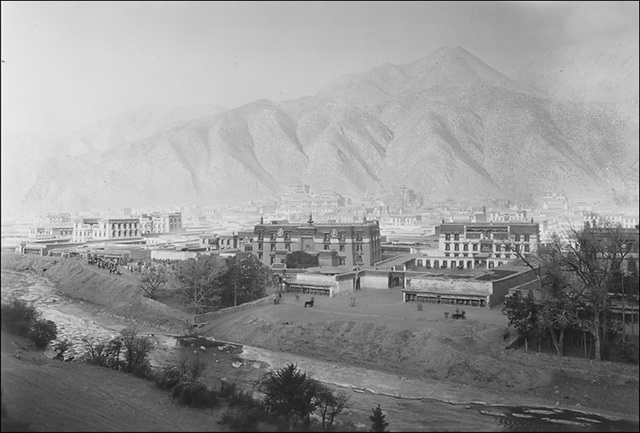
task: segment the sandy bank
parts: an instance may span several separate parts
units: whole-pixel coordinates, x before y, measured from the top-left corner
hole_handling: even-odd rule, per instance
[[[2,269],[20,272],[27,272],[42,276],[52,281],[60,293],[75,299],[88,302],[95,308],[107,314],[115,315],[126,319],[142,327],[147,326],[169,332],[185,332],[192,320],[192,315],[169,307],[161,303],[142,296],[143,292],[132,275],[118,275],[110,274],[105,270],[86,264],[81,258],[69,258],[63,259],[52,257],[26,256],[3,254],[1,259]]]

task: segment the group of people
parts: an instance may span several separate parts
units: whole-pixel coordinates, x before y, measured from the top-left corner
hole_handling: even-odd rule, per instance
[[[108,269],[110,273],[114,273],[120,275],[122,275],[118,268],[118,267],[122,259],[114,258],[103,258],[96,255],[88,254],[88,264],[97,266],[102,269]]]

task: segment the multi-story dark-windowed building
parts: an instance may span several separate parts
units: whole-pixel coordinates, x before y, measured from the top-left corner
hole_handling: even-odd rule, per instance
[[[482,222],[477,223],[443,224],[439,226],[439,267],[447,266],[468,268],[487,267],[491,268],[502,264],[517,257],[515,250],[526,256],[537,251],[540,242],[539,223],[504,223]]]
[[[276,221],[269,223],[262,222],[254,227],[252,246],[252,252],[266,265],[285,263],[287,254],[297,251],[302,251],[319,256],[319,266],[353,266],[357,264],[364,266],[371,266],[382,259],[379,222],[366,221],[352,224],[316,223],[310,218],[307,223],[292,223]]]

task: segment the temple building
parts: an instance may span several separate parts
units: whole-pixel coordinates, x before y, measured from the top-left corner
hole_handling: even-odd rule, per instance
[[[252,243],[252,252],[266,265],[285,263],[287,255],[292,252],[301,251],[318,256],[318,262],[320,266],[371,266],[382,259],[380,232],[378,221],[368,221],[364,219],[362,223],[346,224],[324,223],[314,223],[311,215],[307,223],[290,223],[286,221],[275,221],[265,224],[261,218],[261,223],[255,226]]]

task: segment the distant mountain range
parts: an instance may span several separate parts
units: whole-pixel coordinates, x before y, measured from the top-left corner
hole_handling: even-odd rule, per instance
[[[277,197],[287,184],[308,183],[314,191],[330,187],[345,195],[381,194],[386,189],[404,185],[430,199],[450,198],[535,197],[550,191],[562,191],[572,198],[607,198],[615,194],[638,195],[638,40],[558,47],[510,78],[461,48],[443,47],[416,61],[403,65],[386,64],[363,73],[343,76],[316,94],[282,102],[259,100],[227,111],[218,107],[145,107],[83,129],[50,148],[59,154],[42,152],[38,162],[30,158],[3,167],[2,204],[25,210],[89,210],[110,207],[200,204],[227,204]],[[24,137],[3,138],[3,149],[9,145],[26,146]]]

